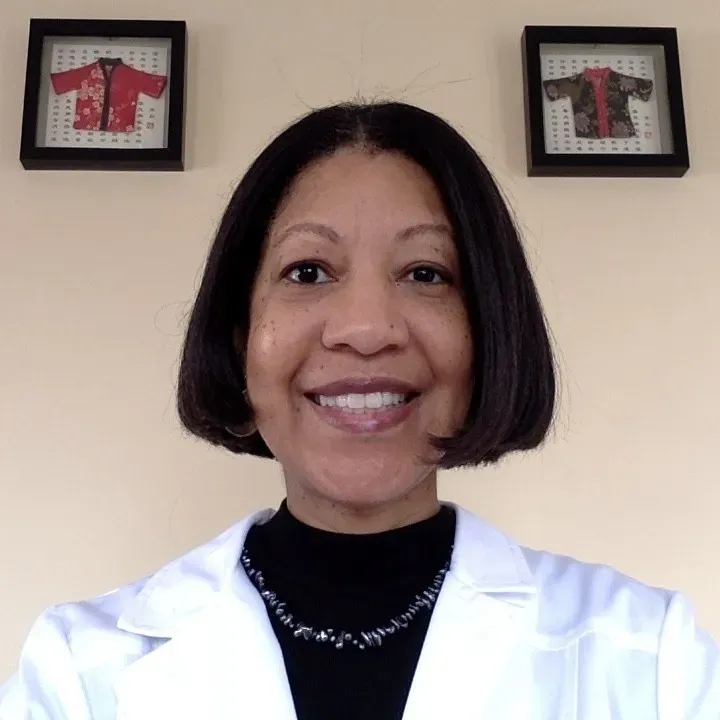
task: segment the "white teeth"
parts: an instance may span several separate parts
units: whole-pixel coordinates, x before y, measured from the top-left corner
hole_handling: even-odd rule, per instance
[[[375,393],[372,393],[365,396],[365,407],[372,409],[376,409],[382,407],[383,403],[383,395],[380,391]]]
[[[322,407],[335,407],[342,408],[347,412],[361,413],[367,409],[374,410],[390,407],[405,403],[407,398],[406,394],[387,392],[375,392],[366,394],[353,393],[345,395],[331,396],[320,395],[316,396],[316,400]]]
[[[347,404],[349,408],[354,409],[361,409],[365,407],[365,402],[366,396],[359,394],[349,394],[347,397]]]

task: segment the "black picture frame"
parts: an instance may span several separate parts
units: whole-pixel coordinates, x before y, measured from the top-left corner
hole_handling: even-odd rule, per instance
[[[187,24],[179,20],[107,20],[34,18],[30,20],[19,158],[23,167],[28,170],[122,170],[145,171],[184,171],[187,55]],[[164,43],[168,71],[163,88],[163,137],[161,146],[141,147],[51,146],[38,141],[41,131],[39,123],[43,110],[41,88],[49,86],[49,60],[44,56],[48,41],[71,42],[70,39],[138,42],[142,44],[148,42]],[[131,104],[139,106],[139,101]]]
[[[523,70],[527,175],[532,176],[588,177],[682,177],[690,167],[677,32],[675,28],[643,27],[525,26],[522,35],[522,64]],[[655,104],[663,109],[658,111],[658,132],[642,132],[630,122],[624,124],[634,136],[635,147],[616,147],[628,141],[616,139],[606,131],[597,137],[614,144],[610,149],[605,143],[586,142],[581,151],[579,133],[577,124],[571,130],[571,139],[563,149],[558,145],[549,150],[548,145],[553,129],[545,127],[548,99],[543,82],[550,83],[544,71],[543,59],[553,56],[554,48],[562,49],[570,46],[606,52],[628,47],[653,49],[663,62],[655,81],[646,81],[660,94]],[[656,137],[661,134],[666,138],[665,145],[660,151],[648,152],[641,146],[641,137]],[[565,117],[572,116],[571,125],[578,117],[572,98],[566,101]],[[576,142],[579,146],[570,150],[569,145]]]

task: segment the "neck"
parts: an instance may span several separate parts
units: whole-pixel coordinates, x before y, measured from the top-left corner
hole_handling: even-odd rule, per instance
[[[345,503],[341,499],[324,497],[308,489],[286,481],[287,499],[288,509],[295,518],[312,527],[323,530],[349,534],[372,534],[400,528],[416,523],[434,516],[440,509],[435,474],[420,485],[414,488],[403,497],[380,503]]]

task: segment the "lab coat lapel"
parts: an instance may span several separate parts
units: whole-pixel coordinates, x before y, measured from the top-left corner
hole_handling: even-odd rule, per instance
[[[436,604],[406,705],[403,720],[425,720],[429,718],[483,718],[495,720],[524,720],[531,716],[532,658],[527,640],[534,626],[537,611],[536,590],[521,551],[502,535],[458,507],[458,528],[452,565]]]
[[[275,720],[296,720],[294,708],[281,650],[270,624],[264,603],[245,573],[237,570],[239,557],[249,528],[270,518],[274,511],[266,510],[249,516],[209,543],[174,561],[151,578],[143,590],[118,620],[118,629],[148,637],[155,648],[120,671],[115,687],[119,720],[157,720],[161,718],[231,720],[242,718],[266,717]]]
[[[270,626],[264,607],[256,608],[242,602],[219,598],[217,604],[189,622],[172,638],[125,669],[116,687],[119,720],[157,720],[161,718],[210,718],[214,720],[265,717],[275,720],[292,720],[296,718],[281,651]]]

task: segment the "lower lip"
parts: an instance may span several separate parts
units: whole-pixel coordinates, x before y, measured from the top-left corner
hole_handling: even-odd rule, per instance
[[[401,424],[408,419],[415,409],[417,397],[405,403],[386,407],[379,409],[367,409],[361,413],[349,412],[337,407],[319,405],[309,398],[306,399],[314,408],[323,420],[329,424],[342,430],[354,433],[379,433],[393,428]]]

